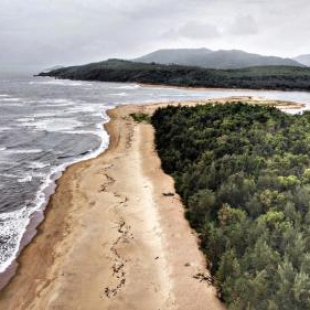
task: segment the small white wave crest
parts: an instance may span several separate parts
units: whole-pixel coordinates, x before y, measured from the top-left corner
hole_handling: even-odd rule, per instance
[[[108,94],[111,96],[117,96],[124,97],[128,95],[128,93],[122,92],[123,93],[118,93]]]
[[[41,153],[42,151],[42,149],[6,149],[3,151],[7,154],[28,154]]]
[[[82,82],[67,80],[62,80],[54,79],[56,80],[44,81],[32,81],[28,83],[31,85],[51,85],[68,86],[74,86],[72,87],[81,86],[90,86],[94,85],[92,83]]]
[[[34,177],[30,174],[28,174],[23,177],[17,180],[17,182],[22,183],[31,182],[33,178]]]
[[[133,90],[140,88],[141,88],[141,86],[137,84],[133,85],[127,85],[115,87],[118,89],[122,89]]]
[[[50,164],[37,161],[32,161],[34,162],[28,162],[28,167],[32,169],[42,169],[46,167],[50,166]]]
[[[19,102],[23,99],[19,98],[13,98],[5,97],[1,97],[0,100],[0,102]]]

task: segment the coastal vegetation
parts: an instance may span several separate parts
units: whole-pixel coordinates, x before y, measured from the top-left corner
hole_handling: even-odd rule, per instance
[[[134,121],[139,122],[137,123],[145,122],[149,123],[150,121],[150,116],[148,114],[142,113],[131,113],[130,116]]]
[[[157,109],[151,120],[156,130],[156,148],[161,159],[163,169],[174,177],[176,189],[184,203],[188,220],[200,237],[201,248],[209,260],[212,275],[222,297],[229,309],[270,310],[310,309],[310,112],[306,112],[302,115],[288,115],[273,107],[247,105],[242,103],[235,103],[190,107],[172,106]]]
[[[216,69],[210,69],[177,65],[162,65],[154,63],[139,63],[116,59],[112,59],[107,61],[80,66],[67,67],[39,74],[41,76],[49,76],[57,78],[79,80],[101,81],[108,82],[129,82],[149,84],[191,87],[233,88],[262,89],[289,90],[310,90],[310,68],[305,67],[283,66],[271,66],[251,67],[239,69],[222,70]]]

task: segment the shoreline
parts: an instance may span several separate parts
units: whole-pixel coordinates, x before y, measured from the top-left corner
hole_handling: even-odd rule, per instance
[[[146,105],[134,105],[140,107],[146,107],[150,106],[151,108],[155,108],[164,107],[170,105],[179,106],[177,105],[188,106],[192,106],[208,104],[222,104],[236,102],[241,101],[239,102],[246,103],[256,105],[270,106],[275,107],[281,110],[301,110],[307,106],[303,103],[300,103],[291,101],[277,100],[272,99],[270,100],[262,97],[250,96],[229,96],[229,97],[194,100],[180,101],[166,101],[144,104]],[[127,105],[123,105],[126,107]]]
[[[289,90],[271,89],[267,89],[261,88],[263,89],[247,88],[236,88],[210,87],[205,87],[185,86],[178,86],[163,84],[152,84],[133,82],[127,82],[129,83],[136,84],[143,88],[143,87],[160,88],[172,88],[195,91],[195,90],[200,91],[228,91],[226,92],[232,91],[236,91],[236,92],[240,91],[245,92],[245,91],[254,92],[280,92],[278,91],[285,92],[304,92],[308,93],[310,91],[304,90]],[[120,82],[121,85],[124,82]]]
[[[9,298],[14,293],[15,287],[19,288],[20,283],[27,283],[28,273],[33,276],[33,280],[42,278],[44,279],[49,267],[53,265],[56,256],[53,250],[60,244],[69,233],[66,219],[72,207],[71,204],[72,189],[67,184],[74,179],[76,174],[80,167],[86,165],[97,157],[93,159],[83,160],[67,166],[60,177],[55,182],[56,191],[51,195],[44,211],[44,219],[36,228],[36,234],[30,243],[29,243],[21,250],[19,255],[14,261],[14,275],[10,278],[8,283],[0,292],[0,309],[2,303],[6,303],[5,299]],[[108,148],[97,156],[99,157],[113,149],[118,140],[114,135],[114,131],[109,129],[112,125],[110,121],[101,125],[108,131],[110,136],[110,142]],[[19,309],[28,309],[31,297],[24,296],[27,301],[16,305]],[[60,208],[63,204],[61,201],[64,196],[66,196],[67,210]],[[32,266],[32,257],[36,256],[36,261],[41,267]],[[13,300],[8,300],[8,309],[17,309],[14,305],[10,305]],[[46,279],[44,286],[48,284],[50,280]],[[35,291],[37,287],[30,287],[29,289]],[[25,270],[27,267],[31,267],[29,271]],[[58,227],[51,227],[56,223]],[[9,289],[12,285],[13,289]]]
[[[36,194],[36,196],[39,201],[29,219],[29,222],[25,228],[25,230],[21,236],[21,240],[16,255],[6,269],[0,273],[0,291],[7,286],[10,281],[15,275],[19,265],[19,258],[24,248],[28,246],[39,233],[39,227],[44,221],[48,206],[52,197],[55,193],[58,186],[58,182],[61,178],[64,172],[71,166],[86,161],[90,160],[99,156],[105,152],[109,145],[109,140],[106,145],[104,138],[106,131],[104,131],[97,136],[101,138],[101,143],[95,151],[87,152],[84,157],[74,159],[73,161],[64,163],[58,166],[49,173],[45,178]],[[101,128],[105,128],[105,124],[109,123],[110,120],[107,114],[103,118],[107,118],[105,122],[97,124]],[[38,198],[42,195],[42,199]]]
[[[195,297],[184,296],[187,284],[197,288],[197,292],[209,293],[200,297],[202,301],[207,295],[207,301],[216,304],[215,309],[224,309],[217,299],[215,289],[192,278],[195,272],[205,272],[206,261],[198,249],[198,242],[183,215],[184,211],[180,201],[176,194],[171,198],[165,198],[162,194],[165,190],[174,193],[173,180],[161,171],[159,158],[154,150],[152,126],[143,124],[137,124],[128,118],[129,113],[141,112],[152,113],[157,107],[173,104],[177,105],[181,102],[170,102],[137,106],[133,105],[122,106],[109,110],[110,122],[103,125],[110,135],[110,144],[107,150],[94,159],[75,163],[67,168],[60,179],[56,181],[57,187],[56,192],[51,198],[45,213],[45,220],[38,228],[38,233],[30,244],[25,247],[17,261],[21,264],[15,276],[0,294],[0,307],[6,309],[48,309],[47,305],[62,304],[65,309],[78,309],[71,306],[72,290],[67,280],[80,279],[81,267],[87,274],[92,268],[83,267],[87,261],[85,256],[94,242],[90,235],[97,234],[106,239],[104,248],[97,249],[98,243],[92,251],[101,257],[95,263],[97,269],[93,276],[99,272],[102,277],[95,286],[89,287],[96,293],[96,301],[92,309],[98,309],[104,305],[110,305],[112,308],[120,302],[118,297],[128,299],[126,309],[141,309],[131,307],[138,293],[123,282],[130,282],[130,277],[123,277],[123,273],[138,272],[145,267],[139,258],[136,242],[145,250],[142,256],[147,258],[149,253],[154,254],[145,264],[152,265],[150,273],[155,280],[156,294],[149,294],[150,287],[145,288],[145,283],[139,284],[146,297],[140,296],[151,309],[161,305],[165,309],[182,309],[181,305],[195,304]],[[111,253],[107,253],[107,245],[114,239],[122,243],[129,243],[135,249],[114,249],[114,259],[118,257],[120,252],[125,252],[124,256],[133,254],[133,260],[139,260],[139,264],[128,264],[127,270],[124,266],[126,259],[118,260],[111,265]],[[139,204],[141,200],[152,206],[145,217],[134,214],[139,220],[128,226],[123,218],[130,221],[135,210],[125,211],[119,216],[115,210],[124,204]],[[137,174],[137,179],[141,179],[140,183],[130,189],[131,198],[123,197],[123,189],[128,187],[126,182],[115,187],[124,174],[124,169],[128,172]],[[101,227],[102,223],[98,223],[94,232],[84,221],[91,224],[97,217],[106,222],[107,218],[114,222],[118,217],[118,222],[108,229]],[[82,233],[86,241],[78,248],[84,251],[79,258],[84,264],[76,260],[76,245]],[[181,105],[195,105],[223,101],[227,102],[227,99],[182,102]],[[184,257],[190,252],[196,252],[194,262],[180,261],[180,257]],[[81,176],[88,177],[88,181],[95,179],[101,182],[98,190],[98,183],[91,184],[96,190],[84,183]],[[120,161],[121,154],[132,156],[136,166],[132,167],[126,160]],[[148,245],[149,240],[142,239],[145,231],[149,232],[156,244]],[[113,284],[102,289],[103,275],[108,277]],[[301,105],[285,103],[284,108],[301,108]],[[99,201],[107,206],[104,213],[97,205]],[[114,167],[114,162],[124,164],[123,170]],[[162,204],[170,206],[168,211],[158,208]],[[89,291],[86,300],[91,301],[94,293]],[[140,201],[130,202],[141,193]],[[164,272],[160,271],[154,262],[162,261],[159,265]],[[131,235],[134,229],[138,230],[133,234],[135,242],[131,242]],[[186,240],[188,238],[187,246],[177,246]],[[172,225],[177,217],[178,221],[177,228]],[[83,285],[75,288],[75,292],[83,289]],[[155,257],[154,249],[162,254]],[[120,277],[121,281],[115,279],[115,273]],[[143,222],[143,230],[137,227]],[[60,296],[60,288],[66,297]],[[115,204],[112,211],[109,204]],[[141,205],[140,213],[145,211]],[[94,215],[89,215],[95,208]],[[184,272],[186,279],[181,279]],[[196,299],[197,308],[191,309],[200,309]],[[21,296],[18,299],[10,296]],[[117,296],[112,296],[116,290]],[[75,307],[82,301],[77,301]],[[105,262],[109,268],[103,266]],[[89,280],[85,281],[85,288]],[[81,189],[85,187],[85,192]]]
[[[138,83],[134,83],[132,84],[136,84],[143,88],[144,87],[149,88],[147,87],[154,88],[174,88],[182,90],[187,90],[196,91],[194,90],[201,91],[249,91],[272,91],[278,91],[280,90],[261,89],[241,88],[229,88],[217,87],[219,88],[213,87],[205,87],[185,86],[179,86],[163,84],[156,84]],[[119,83],[122,84],[122,82]]]

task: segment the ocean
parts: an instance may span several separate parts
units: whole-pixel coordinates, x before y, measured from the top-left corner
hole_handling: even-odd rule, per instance
[[[257,96],[273,99],[295,101],[306,104],[306,109],[310,108],[310,93],[299,92],[229,90],[190,90],[162,87],[144,87],[134,84],[127,84],[71,81],[18,75],[10,76],[0,75],[0,280],[2,274],[12,266],[22,247],[29,242],[36,232],[35,228],[44,218],[44,211],[50,196],[55,190],[55,182],[66,168],[73,163],[96,157],[108,147],[109,137],[103,128],[103,124],[109,121],[106,111],[118,105],[171,101],[197,100],[201,99],[220,98],[232,96]]]

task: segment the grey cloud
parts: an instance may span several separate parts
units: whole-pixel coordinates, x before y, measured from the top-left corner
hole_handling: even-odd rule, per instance
[[[66,65],[100,60],[111,57],[134,57],[159,48],[182,47],[199,47],[204,46],[211,49],[234,48],[268,54],[297,54],[310,52],[310,42],[308,42],[308,17],[310,13],[310,3],[306,0],[277,0],[271,1],[259,0],[106,0],[1,0],[0,35],[1,52],[0,57],[0,66],[51,66],[56,63]],[[238,17],[232,21],[233,16]]]
[[[193,21],[194,22],[189,22],[187,23],[178,30],[178,34],[185,37],[190,38],[196,39],[211,38],[217,37],[221,35],[220,32],[216,26],[211,24]]]
[[[215,38],[220,36],[221,34],[218,28],[214,25],[206,23],[194,21],[191,22],[188,22],[177,29],[171,29],[167,31],[166,31],[162,34],[162,38],[167,39],[171,39],[175,40],[183,37],[184,38],[193,39],[191,40],[199,39],[197,40]]]
[[[259,32],[259,28],[257,23],[253,17],[249,15],[243,15],[237,17],[229,29],[228,32],[232,34],[239,35],[253,35],[258,33]]]

